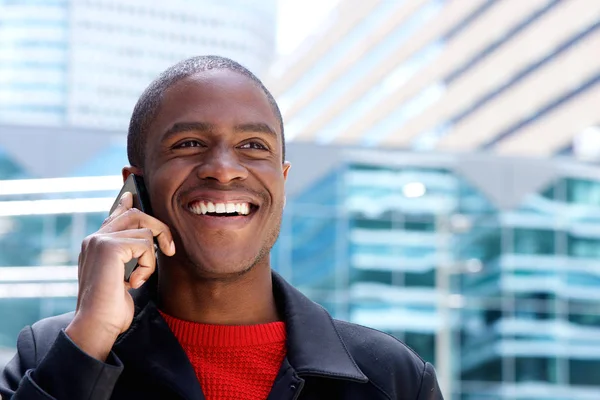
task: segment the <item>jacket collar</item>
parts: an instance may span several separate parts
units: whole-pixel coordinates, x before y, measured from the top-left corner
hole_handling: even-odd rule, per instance
[[[153,300],[155,289],[150,285],[132,291],[135,307],[135,315],[130,328],[117,339],[113,349],[125,365],[130,365],[144,374],[155,379],[179,394],[181,398],[205,400],[205,397],[201,389],[192,365],[180,344],[158,311]],[[153,284],[152,278],[146,283]]]
[[[287,282],[278,273],[272,272],[273,291],[277,305],[286,323],[287,337],[287,359],[298,375],[315,376],[356,381],[365,383],[369,380],[360,369],[350,354],[339,334],[330,315],[319,305],[313,302]],[[142,346],[147,362],[145,368],[157,367],[164,378],[166,369],[175,381],[182,382],[179,378],[189,377],[192,382],[196,381],[194,371],[183,350],[158,312],[154,302],[156,298],[157,274],[154,274],[142,288],[132,291],[136,312],[131,328],[119,338],[115,346],[118,355],[122,358],[121,352],[134,354],[133,349]],[[203,398],[199,386],[193,384],[184,391],[194,393],[194,398]]]
[[[273,272],[273,290],[278,307],[282,312],[286,324],[287,336],[287,355],[289,362],[299,375],[313,375],[364,382],[369,380],[359,368],[347,349],[338,332],[330,315],[319,305],[312,301],[288,283],[277,273]]]

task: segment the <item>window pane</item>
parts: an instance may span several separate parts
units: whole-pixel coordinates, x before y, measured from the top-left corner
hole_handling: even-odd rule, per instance
[[[572,300],[568,300],[568,309],[569,313],[568,318],[571,323],[585,327],[600,327],[600,302],[596,301]]]
[[[516,228],[514,231],[514,254],[555,254],[555,242],[554,231],[550,230]]]
[[[573,257],[590,258],[600,258],[600,239],[595,239],[576,237],[569,235],[567,243],[568,249],[568,254]]]
[[[85,236],[89,235],[95,232],[99,229],[103,222],[107,217],[109,215],[102,213],[90,213],[85,215],[86,219],[85,225],[86,229]]]
[[[461,259],[468,259],[473,258],[481,260],[483,262],[489,262],[497,259],[502,252],[501,239],[501,234],[500,229],[487,228],[483,229],[475,226],[472,231],[467,234],[463,237],[462,242],[467,244],[457,249],[459,255]]]
[[[544,382],[557,383],[557,359],[552,359],[537,357],[523,357],[515,359],[516,377],[517,382]]]
[[[40,264],[40,257],[43,249],[44,221],[44,216],[20,216],[11,218],[11,234],[0,236],[0,265],[9,266],[31,266]]]
[[[570,203],[593,205],[600,205],[600,182],[590,180],[578,179],[566,179],[567,195],[567,202]]]
[[[435,287],[435,273],[434,269],[423,272],[406,272],[404,278],[404,282],[405,286],[410,287]]]
[[[337,222],[336,218],[328,217],[301,215],[295,215],[291,218],[292,224],[291,231],[292,235],[291,239],[292,243],[291,258],[292,284],[301,287],[306,287],[326,289],[332,289],[336,287],[336,237]]]
[[[433,217],[429,216],[406,216],[404,224],[404,229],[410,231],[431,232],[435,231],[435,222]]]
[[[383,270],[375,270],[351,269],[351,283],[361,282],[380,283],[391,285],[393,281],[392,272]]]
[[[497,358],[496,359],[490,360],[482,364],[475,366],[467,371],[463,371],[462,376],[462,380],[469,381],[479,381],[498,382],[502,381],[502,366],[501,359]]]
[[[18,334],[22,328],[40,319],[40,298],[17,299],[5,298],[0,300],[0,321],[2,321],[0,333],[0,347],[15,347]]]
[[[391,230],[393,225],[391,219],[376,219],[356,218],[351,221],[351,227],[358,228],[376,230]]]
[[[434,363],[435,359],[435,338],[433,334],[419,333],[406,332],[404,335],[404,341],[408,346],[414,350],[427,362]]]
[[[593,386],[597,386],[600,381],[600,360],[579,360],[571,359],[569,362],[569,372],[571,385]]]
[[[514,315],[518,318],[524,320],[542,320],[553,319],[555,318],[554,307],[555,303],[553,294],[540,292],[542,293],[537,293],[517,294],[515,297]]]
[[[577,314],[571,313],[573,314],[569,314],[568,320],[572,323],[578,325],[586,327],[593,327],[600,328],[600,314]]]

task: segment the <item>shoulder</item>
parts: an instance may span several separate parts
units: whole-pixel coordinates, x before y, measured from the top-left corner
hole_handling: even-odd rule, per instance
[[[400,364],[404,366],[410,366],[420,376],[423,372],[426,362],[413,350],[405,344],[393,336],[377,330],[363,326],[339,320],[334,320],[336,327],[350,354],[355,358],[364,358],[364,361],[375,360],[379,363],[383,362],[391,367]]]
[[[23,329],[19,335],[18,346],[21,352],[25,348],[34,348],[36,363],[41,361],[56,339],[61,330],[66,328],[73,318],[74,312],[68,313],[43,319]]]
[[[401,341],[392,336],[377,330],[348,322],[334,320],[335,325],[348,351],[359,367],[371,382],[387,393],[396,393],[403,392],[407,394],[414,393],[416,397],[428,375],[433,374],[433,367],[422,359],[418,354]]]
[[[74,316],[74,312],[70,312],[63,314],[46,318],[36,322],[31,326],[31,328],[36,338],[46,336],[56,336],[63,329],[67,327],[72,320]]]

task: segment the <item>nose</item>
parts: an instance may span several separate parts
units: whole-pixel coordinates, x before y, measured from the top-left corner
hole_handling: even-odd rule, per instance
[[[235,153],[235,149],[220,147],[214,147],[209,151],[204,153],[200,164],[197,169],[198,176],[203,179],[212,179],[224,184],[228,183],[234,180],[242,180],[246,179],[248,175],[248,171],[240,162],[239,158]]]

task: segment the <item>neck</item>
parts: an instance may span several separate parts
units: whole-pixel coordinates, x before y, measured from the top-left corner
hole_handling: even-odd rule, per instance
[[[219,280],[211,279],[200,279],[192,277],[188,270],[179,266],[170,266],[160,269],[159,274],[158,292],[159,306],[166,314],[183,320],[207,324],[226,325],[252,325],[280,321],[272,289],[272,280],[270,266],[266,264],[256,266],[241,276]]]

